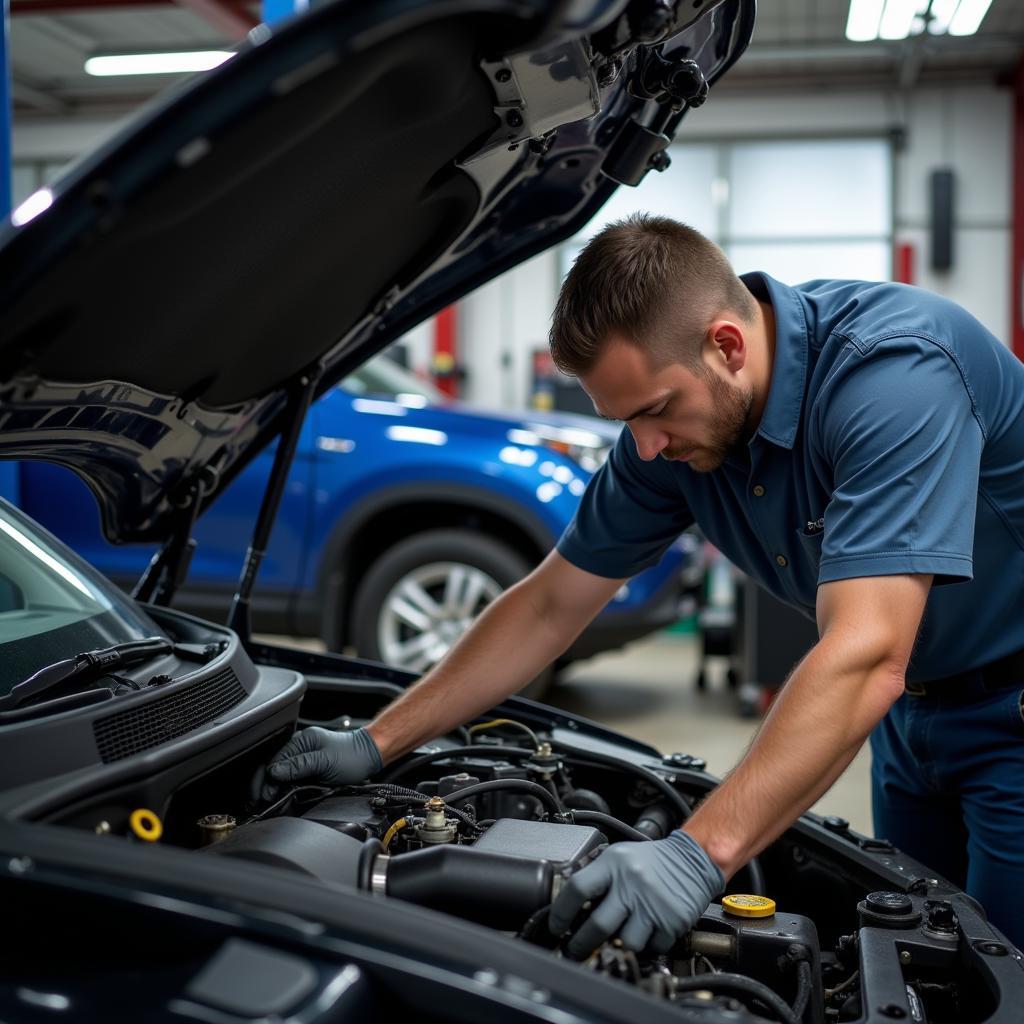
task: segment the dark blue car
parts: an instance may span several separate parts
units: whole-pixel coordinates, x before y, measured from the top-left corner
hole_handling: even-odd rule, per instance
[[[452,402],[386,357],[377,357],[311,406],[260,575],[254,608],[257,626],[266,631],[318,636],[333,650],[352,646],[358,654],[421,673],[434,664],[486,604],[532,568],[552,546],[573,513],[588,479],[604,458],[619,429],[599,419],[552,412],[488,413]],[[197,550],[177,605],[210,617],[223,617],[233,594],[261,495],[266,488],[275,446],[258,456],[195,525]],[[140,545],[112,545],[103,538],[96,501],[75,474],[43,463],[21,463],[19,504],[106,574],[129,588],[144,570],[154,550]],[[657,565],[634,578],[569,652],[562,664],[619,645],[678,619],[685,608],[694,560],[684,537]],[[539,695],[550,674],[530,689]]]

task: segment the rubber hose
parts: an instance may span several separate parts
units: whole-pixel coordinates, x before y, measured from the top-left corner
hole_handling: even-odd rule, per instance
[[[797,993],[792,1008],[794,1014],[798,1021],[803,1021],[811,994],[812,988],[811,974],[812,974],[811,964],[807,960],[802,960],[797,963]]]
[[[518,930],[536,910],[551,903],[554,869],[548,862],[452,845],[438,845],[403,854],[389,859],[386,875],[386,895],[504,930]]]
[[[558,798],[542,785],[528,780],[508,779],[496,779],[475,784],[445,795],[444,800],[448,805],[482,793],[497,791],[516,791],[523,792],[535,797],[543,802],[550,812],[561,815],[564,811]]]
[[[633,774],[655,788],[670,801],[679,812],[683,821],[692,814],[692,805],[668,783],[656,773],[611,756],[590,752],[578,756],[574,753],[566,753],[565,758],[566,762],[574,760],[578,763],[592,762],[600,767],[610,767]]]
[[[646,835],[611,815],[595,811],[571,810],[571,814],[575,822],[603,827],[617,832],[626,839],[636,841],[651,841],[651,837]]]
[[[527,757],[534,757],[535,751],[523,748],[476,744],[436,751],[423,755],[404,764],[399,764],[386,773],[379,781],[384,784],[426,765],[456,756],[485,755],[493,758],[510,756]]]
[[[677,992],[705,990],[718,994],[729,995],[756,999],[772,1011],[782,1024],[800,1024],[800,1020],[789,1005],[771,989],[762,983],[742,975],[727,973],[716,973],[677,979],[675,987]]]
[[[681,814],[684,821],[692,812],[692,805],[667,782],[655,773],[610,756],[591,752],[578,756],[574,753],[566,753],[565,760],[583,764],[588,761],[601,767],[610,767],[627,771],[658,789],[673,805]],[[752,894],[764,896],[766,885],[763,871],[757,858],[752,858],[746,866],[750,874],[750,883],[752,887]]]
[[[766,883],[764,873],[759,860],[755,857],[748,861],[743,870],[748,873],[749,881],[748,892],[754,895],[759,895],[763,896],[767,895],[766,890]]]

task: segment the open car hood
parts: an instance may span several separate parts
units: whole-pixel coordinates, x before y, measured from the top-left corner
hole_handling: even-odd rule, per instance
[[[744,50],[752,29],[754,0],[682,0],[674,5],[606,0],[581,3],[339,0],[273,31],[261,26],[231,60],[145,111],[105,147],[73,166],[53,188],[35,196],[0,231],[0,458],[44,458],[78,471],[99,499],[105,534],[113,541],[161,541],[190,495],[207,504],[283,426],[291,395],[311,381],[317,395],[396,337],[466,292],[579,230],[623,181],[634,184],[658,164],[689,103],[679,97],[719,78]]]

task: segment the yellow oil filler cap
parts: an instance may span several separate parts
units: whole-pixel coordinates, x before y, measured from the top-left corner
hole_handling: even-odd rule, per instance
[[[774,900],[762,896],[747,894],[734,894],[723,897],[722,902],[723,910],[729,915],[751,918],[763,918],[773,916],[776,910],[776,904]]]
[[[156,842],[161,838],[163,830],[162,822],[156,813],[146,808],[139,808],[131,812],[129,819],[129,824],[132,834],[137,838],[146,842]]]

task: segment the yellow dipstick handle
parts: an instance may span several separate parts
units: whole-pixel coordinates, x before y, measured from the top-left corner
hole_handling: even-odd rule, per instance
[[[397,833],[409,823],[405,817],[401,817],[388,829],[382,841],[382,845],[383,849],[387,850],[392,840]]]
[[[146,842],[156,842],[162,837],[163,831],[162,821],[156,813],[146,808],[138,808],[132,812],[129,818],[129,826],[135,837]]]

